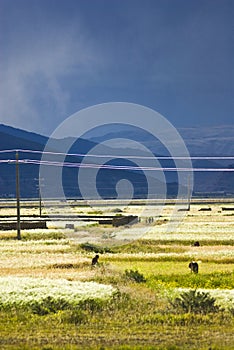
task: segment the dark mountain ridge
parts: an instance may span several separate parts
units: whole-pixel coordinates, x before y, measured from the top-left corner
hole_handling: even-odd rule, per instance
[[[115,155],[123,154],[143,156],[145,155],[144,151],[131,148],[131,144],[128,144],[128,140],[135,139],[142,143],[156,155],[165,155],[165,148],[159,142],[149,135],[132,130],[112,129],[103,134],[100,133],[89,135],[87,139],[80,138],[76,141],[75,138],[52,139],[50,152],[63,152],[71,143],[72,145],[67,153],[86,154],[98,145],[99,154],[107,155],[113,155],[113,161],[108,161],[108,164],[122,165],[125,164],[122,158]],[[233,127],[219,127],[211,130],[205,128],[199,131],[193,129],[181,129],[184,140],[192,156],[209,155],[213,156],[220,155],[233,155],[232,150],[234,144]],[[134,196],[138,198],[146,197],[147,191],[147,182],[143,172],[130,170],[110,170],[99,170],[97,177],[97,184],[100,195],[104,198],[116,198],[116,185],[120,179],[126,179],[134,185]],[[43,151],[49,137],[0,124],[0,150],[32,150]],[[213,192],[234,193],[234,176],[233,172],[198,172],[194,171],[194,192]],[[38,196],[38,188],[39,166],[34,164],[20,165],[21,196],[26,197],[34,197]],[[14,165],[11,163],[0,163],[0,197],[15,196],[15,176]],[[77,185],[78,168],[65,168],[63,172],[63,184],[65,194],[70,197],[81,197],[80,190]],[[193,160],[193,168],[212,168],[221,169],[225,167],[233,167],[233,160]],[[178,179],[176,173],[165,172],[167,187],[167,192],[168,196],[176,196],[178,184],[177,186]],[[41,160],[41,153],[19,152],[20,159],[28,159]],[[121,137],[126,139],[126,143],[122,143],[113,144],[114,148],[101,144],[104,141],[109,139],[113,140]],[[15,153],[0,153],[0,160],[15,159]],[[83,157],[66,156],[65,161],[73,163],[81,162]],[[173,160],[160,160],[161,167],[174,167]],[[156,193],[151,195],[160,195],[160,190],[163,186],[158,178],[153,178],[156,183]],[[131,160],[127,165],[135,165],[134,160]],[[87,171],[87,186],[89,186],[89,174]],[[222,144],[222,150],[217,146]],[[226,149],[226,154],[222,153]],[[95,159],[90,160],[92,163]]]
[[[3,125],[0,125],[0,150],[8,150],[8,153],[0,153],[0,160],[10,160],[10,162],[1,163],[0,180],[0,197],[15,197],[15,168],[14,164],[15,158],[15,151],[18,150],[20,161],[24,160],[23,164],[20,163],[20,182],[21,196],[27,198],[38,196],[39,178],[39,164],[30,164],[29,160],[40,161],[43,151],[48,140],[47,137]],[[109,169],[105,170],[101,169],[97,175],[97,188],[101,197],[106,198],[115,198],[119,195],[116,191],[116,185],[121,179],[125,179],[134,184],[134,197],[139,198],[147,196],[147,182],[143,173],[139,171],[119,170],[113,170]],[[77,140],[73,138],[65,138],[63,139],[54,139],[50,140],[50,147],[47,151],[58,153],[62,152],[67,149],[67,145],[72,145],[67,153],[72,154],[80,154],[81,156],[66,155],[63,161],[76,164],[81,162],[83,158],[82,154],[86,154],[96,146],[98,145],[92,141],[80,138]],[[63,186],[64,192],[67,197],[82,197],[79,187],[77,185],[77,180],[79,168],[75,167],[63,167]],[[99,154],[116,154],[117,151],[100,144],[99,149]],[[51,178],[52,184],[45,191],[49,196],[56,196],[56,185],[55,187]],[[64,158],[60,154],[49,156],[52,161],[58,162]],[[90,169],[87,169],[87,190],[89,187]],[[171,193],[176,193],[177,189],[177,184],[171,187]],[[121,164],[124,160],[119,159],[115,165]],[[157,183],[156,187],[161,188],[160,182],[154,179]],[[30,151],[42,151],[34,154]],[[90,164],[95,160],[90,159]],[[49,171],[52,173],[52,166]],[[111,165],[112,161],[107,163]]]

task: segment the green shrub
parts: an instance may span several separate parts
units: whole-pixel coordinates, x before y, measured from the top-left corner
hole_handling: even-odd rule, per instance
[[[142,283],[147,281],[146,280],[143,274],[139,273],[136,269],[135,271],[133,270],[125,270],[125,277],[138,283]]]
[[[233,317],[234,317],[234,307],[230,307],[228,310]]]
[[[56,300],[52,297],[48,296],[48,297],[44,299],[40,302],[38,301],[34,301],[29,305],[29,309],[35,314],[40,315],[46,315],[52,313],[56,313],[59,311],[67,310],[67,320],[73,323],[78,323],[84,320],[84,312],[88,312],[90,314],[101,311],[106,303],[106,301],[99,299],[92,299],[92,298],[80,301],[79,304],[75,305],[69,303],[65,300],[61,298]]]
[[[91,215],[102,215],[103,213],[103,211],[101,210],[95,210],[93,211],[88,211],[88,213],[86,214]]]
[[[115,208],[111,210],[111,212],[116,213],[122,213],[123,211],[123,210],[119,208]]]
[[[23,232],[22,235],[22,240],[24,241],[33,240],[37,241],[38,240],[47,240],[51,239],[58,240],[65,239],[66,237],[66,236],[63,232],[59,232],[54,231],[50,232]]]
[[[68,302],[66,300],[62,299],[56,299],[56,301],[53,297],[49,296],[48,296],[40,302],[38,301],[33,301],[29,307],[34,314],[41,315],[45,315],[51,313],[55,313],[59,311],[60,310],[64,310],[69,308],[70,306]]]
[[[77,309],[71,309],[73,310],[68,310],[64,311],[61,317],[63,323],[64,322],[71,324],[79,325],[86,322],[87,318],[87,316],[84,312],[83,310]]]
[[[106,302],[100,299],[93,299],[92,298],[84,300],[79,303],[78,308],[80,310],[88,311],[90,313],[98,312],[101,311],[106,303]]]
[[[111,249],[107,247],[103,247],[87,242],[88,243],[84,243],[80,244],[80,247],[85,250],[91,252],[95,252],[96,254],[99,253],[101,254],[106,253],[112,253],[112,250]]]
[[[199,313],[204,314],[212,312],[217,312],[220,310],[219,306],[215,305],[216,299],[212,297],[209,293],[205,292],[200,292],[196,290],[189,290],[191,291],[181,293],[180,297],[177,297],[174,301],[170,301],[171,304],[176,310],[181,311],[181,310],[186,313]]]

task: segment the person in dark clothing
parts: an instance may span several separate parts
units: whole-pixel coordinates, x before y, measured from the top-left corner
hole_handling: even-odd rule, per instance
[[[189,267],[191,271],[191,272],[196,273],[198,273],[198,263],[193,261],[194,262],[190,262],[189,265]]]
[[[92,260],[92,266],[94,266],[98,264],[99,255],[96,255]]]

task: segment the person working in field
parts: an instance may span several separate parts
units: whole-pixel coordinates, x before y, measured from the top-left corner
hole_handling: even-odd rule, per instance
[[[94,266],[98,264],[99,255],[96,255],[92,260],[92,264],[90,265]]]

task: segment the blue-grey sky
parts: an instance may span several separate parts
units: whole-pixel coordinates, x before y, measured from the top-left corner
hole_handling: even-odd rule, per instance
[[[0,0],[0,123],[2,123],[48,135],[68,116],[86,107],[105,102],[121,101],[137,103],[152,108],[162,114],[176,127],[225,125],[233,124],[234,118],[234,0]]]

